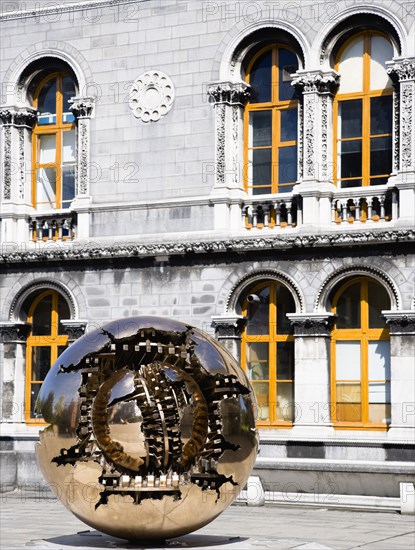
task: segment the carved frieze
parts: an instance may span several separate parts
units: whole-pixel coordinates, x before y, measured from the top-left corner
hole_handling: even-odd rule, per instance
[[[335,315],[330,313],[324,314],[312,314],[288,314],[287,316],[291,322],[294,328],[294,332],[295,336],[312,336],[314,337],[319,336],[326,337],[330,336],[330,333],[333,328],[335,321]]]
[[[4,323],[0,323],[0,342],[5,343],[10,343],[12,342],[21,343],[25,341],[31,329],[31,325],[26,323],[2,322]]]
[[[233,339],[240,339],[242,331],[243,331],[247,321],[247,319],[241,316],[233,316],[231,317],[219,316],[217,317],[212,317],[212,325],[215,330],[215,336],[218,340]]]
[[[401,132],[400,130],[401,144],[400,150],[401,156],[401,166],[403,169],[407,169],[413,166],[414,159],[412,158],[413,142],[415,132],[414,131],[414,112],[413,114],[415,95],[415,86],[414,82],[401,82],[401,92],[400,96],[401,102]]]
[[[387,71],[388,74],[393,81],[399,81],[401,82],[407,80],[415,80],[415,59],[406,59],[395,63],[388,68]]]
[[[4,142],[3,145],[4,146],[3,157],[3,199],[11,199],[11,175],[12,171],[11,150],[11,129],[9,125],[3,127]]]
[[[5,107],[0,109],[0,119],[3,125],[19,126],[24,126],[31,129],[35,125],[37,118],[37,111],[33,109],[29,108],[24,108],[22,109],[10,107]]]
[[[65,331],[68,335],[69,342],[72,342],[84,335],[87,324],[87,321],[79,320],[62,320],[61,323]]]
[[[321,94],[326,93],[334,95],[337,89],[340,76],[334,73],[328,74],[323,74],[319,72],[317,73],[311,73],[301,74],[292,80],[292,84],[299,94],[304,93],[317,93]]]
[[[386,322],[389,328],[391,335],[407,335],[411,335],[415,334],[415,311],[390,311],[388,312],[384,311],[383,314],[386,319]]]
[[[70,106],[69,108],[74,115],[76,119],[85,118],[91,118],[93,112],[94,104],[94,97],[74,97],[69,100]]]
[[[145,123],[158,121],[163,116],[169,112],[173,105],[175,94],[174,86],[172,81],[169,76],[162,72],[157,70],[153,70],[142,74],[132,84],[129,94],[130,99],[129,106],[134,116],[140,119]]]
[[[244,82],[232,82],[226,81],[224,82],[215,82],[210,84],[208,88],[208,94],[212,99],[215,104],[224,103],[231,105],[239,105],[244,106],[250,98],[250,86]]]

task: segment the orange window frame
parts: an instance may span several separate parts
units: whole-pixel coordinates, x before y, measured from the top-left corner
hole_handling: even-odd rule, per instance
[[[360,316],[361,324],[360,328],[337,329],[336,324],[331,334],[331,385],[332,421],[336,429],[344,429],[365,430],[370,429],[384,431],[388,430],[388,424],[369,422],[369,398],[368,345],[369,341],[390,341],[388,328],[369,328],[368,278],[362,277],[352,279],[343,285],[336,293],[333,300],[332,312],[336,314],[337,305],[341,296],[347,288],[357,283],[360,283]],[[360,365],[361,371],[360,381],[361,393],[361,410],[362,422],[351,422],[337,421],[337,405],[336,390],[338,382],[345,383],[353,383],[357,380],[338,380],[336,374],[336,343],[339,341],[359,341],[360,345],[361,355]],[[381,383],[390,382],[390,380],[374,380],[370,379],[370,382]]]
[[[68,335],[59,335],[59,316],[58,311],[59,295],[57,291],[51,290],[47,290],[36,297],[29,309],[27,321],[32,325],[37,306],[48,296],[52,296],[51,321],[51,329],[50,334],[38,336],[33,335],[31,330],[26,342],[26,374],[25,397],[25,420],[27,424],[39,423],[43,424],[44,421],[31,416],[31,393],[32,385],[40,385],[44,382],[41,380],[32,380],[33,369],[32,360],[32,353],[34,348],[39,347],[50,347],[51,366],[57,360],[59,347],[67,346],[68,340]]]
[[[298,117],[298,106],[299,102],[297,99],[280,101],[278,98],[279,88],[279,73],[278,54],[280,49],[285,49],[296,55],[293,50],[284,45],[276,45],[264,47],[252,58],[247,68],[246,77],[248,84],[250,83],[250,75],[252,68],[257,60],[268,51],[272,51],[271,80],[271,101],[262,103],[247,103],[244,112],[244,174],[245,190],[248,192],[255,188],[260,188],[269,187],[269,185],[256,186],[249,182],[249,152],[252,150],[271,149],[271,193],[278,193],[279,188],[291,186],[297,182],[279,184],[278,179],[279,175],[278,168],[279,167],[278,156],[280,148],[292,146],[298,147],[298,140],[285,141],[281,142],[281,113],[283,110],[296,109]],[[249,140],[249,117],[251,112],[266,111],[272,110],[272,131],[271,146],[250,147]]]
[[[56,78],[56,119],[55,124],[40,125],[36,124],[33,130],[32,139],[32,163],[33,167],[32,174],[32,204],[35,209],[37,206],[37,170],[43,168],[55,168],[56,172],[56,200],[55,208],[58,209],[62,208],[62,156],[63,132],[71,130],[75,128],[75,121],[70,123],[63,123],[63,94],[62,92],[63,78],[70,75],[66,73],[54,72],[56,73],[49,74],[40,82],[35,91],[33,105],[37,110],[39,96],[40,92],[48,81]],[[55,135],[55,162],[51,163],[39,163],[40,139],[41,135]]]
[[[269,393],[269,420],[258,420],[257,425],[263,427],[291,428],[294,425],[292,421],[277,420],[277,388],[278,384],[291,383],[293,386],[293,396],[294,394],[294,378],[289,380],[279,380],[277,377],[277,343],[282,342],[294,342],[294,334],[278,334],[278,327],[276,326],[277,312],[277,288],[280,283],[273,281],[269,281],[265,283],[261,283],[250,289],[249,293],[254,293],[267,287],[270,287],[269,308],[269,319],[268,334],[248,335],[246,327],[242,334],[241,344],[241,365],[248,376],[247,359],[247,344],[261,342],[268,343],[269,379],[249,380],[254,389],[256,383],[268,383]],[[243,307],[242,314],[247,318],[248,312],[247,296],[243,303]],[[295,410],[294,404],[295,398],[293,398],[293,410]]]
[[[388,37],[382,33],[371,31],[365,31],[355,35],[345,42],[338,53],[335,65],[335,70],[338,71],[341,57],[346,49],[349,45],[363,36],[364,40],[363,67],[363,90],[359,92],[340,94],[336,94],[333,104],[333,130],[334,141],[333,145],[334,159],[334,170],[333,179],[335,185],[339,185],[343,181],[362,181],[362,186],[369,186],[372,180],[389,177],[391,173],[372,176],[370,174],[370,144],[371,138],[392,137],[392,133],[382,134],[371,134],[370,123],[370,104],[372,98],[387,96],[392,96],[393,92],[392,88],[387,88],[379,90],[370,90],[371,39],[375,36],[381,36],[389,41]],[[338,134],[339,103],[349,100],[362,100],[362,135],[350,138],[341,138]],[[359,140],[359,138],[362,142],[362,173],[360,177],[340,178],[338,172],[339,167],[338,162],[339,144],[342,142]]]

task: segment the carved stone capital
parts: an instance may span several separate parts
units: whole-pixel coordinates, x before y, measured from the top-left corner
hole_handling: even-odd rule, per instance
[[[17,108],[10,106],[5,106],[0,108],[0,119],[3,125],[21,126],[25,126],[31,129],[35,125],[37,118],[37,110],[28,107],[22,108]]]
[[[243,81],[237,82],[223,81],[225,82],[214,82],[209,85],[208,90],[208,94],[212,99],[215,104],[225,103],[231,105],[239,105],[244,106],[250,97],[250,86]]]
[[[415,311],[409,310],[399,311],[382,311],[382,315],[386,318],[386,322],[389,328],[391,335],[411,335],[415,334]]]
[[[95,98],[88,96],[86,97],[74,97],[69,100],[70,106],[69,108],[72,112],[76,118],[91,118],[94,106]]]
[[[247,320],[244,316],[212,316],[212,325],[215,330],[215,336],[218,340],[231,339],[240,339],[243,330],[246,324]]]
[[[415,58],[407,58],[405,59],[401,59],[387,63],[389,66],[387,72],[393,82],[399,82],[409,80],[415,80]]]
[[[304,337],[329,337],[335,321],[335,315],[331,313],[311,313],[307,314],[286,314],[294,327],[294,335]]]
[[[85,331],[88,321],[84,320],[61,320],[61,323],[65,331],[68,335],[69,342],[72,342],[84,335]]]
[[[31,324],[26,323],[6,322],[0,322],[0,343],[9,343],[13,342],[18,343],[23,343],[26,339],[29,333],[31,328]]]
[[[310,93],[329,94],[334,95],[339,84],[340,77],[335,71],[325,72],[320,71],[316,72],[297,72],[296,75],[291,84],[295,88],[299,94],[304,93]]]

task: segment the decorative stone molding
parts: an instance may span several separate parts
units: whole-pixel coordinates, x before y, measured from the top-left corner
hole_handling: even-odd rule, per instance
[[[85,118],[91,118],[93,113],[95,98],[88,96],[86,97],[74,97],[69,100],[70,107],[69,108],[74,115],[76,119]]]
[[[333,71],[324,73],[320,71],[316,72],[303,72],[297,71],[298,76],[294,78],[291,84],[296,89],[299,94],[304,93],[310,93],[329,94],[334,95],[339,84],[340,76]]]
[[[7,200],[11,199],[12,183],[11,179],[12,169],[12,163],[11,148],[12,140],[11,129],[10,125],[5,125],[3,128],[3,198]]]
[[[60,321],[65,331],[68,335],[68,339],[70,343],[71,343],[79,338],[84,335],[88,321],[86,320],[71,320],[67,319]]]
[[[26,323],[4,322],[0,322],[0,342],[3,343],[12,343],[10,342],[22,343],[26,340],[31,328],[31,324]]]
[[[75,241],[72,246],[55,245],[41,250],[22,251],[18,250],[0,253],[0,261],[6,263],[26,263],[50,261],[96,260],[101,259],[139,257],[150,257],[158,255],[209,254],[214,253],[243,252],[265,250],[284,250],[292,248],[306,248],[331,247],[355,245],[371,245],[385,243],[390,244],[397,242],[412,242],[415,237],[415,229],[397,230],[322,234],[282,237],[259,238],[255,237],[251,238],[220,240],[200,242],[178,242],[151,244],[127,243],[120,245],[113,244],[103,245],[77,245]]]
[[[391,62],[387,71],[388,74],[393,81],[397,81],[401,82],[407,80],[415,80],[415,58],[406,58],[408,59],[403,59],[396,62]]]
[[[154,70],[142,74],[135,80],[131,87],[129,94],[130,99],[129,106],[135,117],[140,119],[145,123],[152,121],[157,121],[168,113],[173,105],[175,94],[173,83],[169,76],[160,71]]]
[[[212,316],[212,325],[215,330],[215,337],[220,341],[226,339],[240,339],[242,331],[243,331],[247,321],[245,317],[239,315],[233,316],[228,316],[224,315],[222,316]]]
[[[0,120],[4,126],[8,125],[21,127],[22,126],[32,129],[36,122],[37,118],[37,111],[28,107],[22,109],[11,107],[5,106],[0,108]]]
[[[70,14],[76,11],[81,11],[91,9],[99,10],[101,8],[109,6],[113,7],[128,4],[132,1],[130,0],[103,0],[97,1],[93,0],[79,3],[57,4],[46,5],[45,7],[40,7],[38,2],[32,7],[27,10],[23,9],[22,10],[16,9],[6,10],[0,14],[0,21],[6,21],[18,19],[25,19],[32,17],[40,18],[45,16],[45,20],[48,21],[47,17],[51,16],[56,18],[56,14],[60,17],[64,14],[68,13]],[[24,8],[26,3],[21,3]]]
[[[245,106],[250,96],[250,86],[244,81],[236,82],[225,81],[223,82],[212,82],[208,88],[208,94],[215,104],[225,103],[229,105],[236,105]]]
[[[415,311],[409,310],[402,310],[400,311],[382,311],[382,315],[386,318],[386,322],[390,330],[390,334],[396,336],[400,335],[404,336],[415,335]]]
[[[304,337],[329,337],[335,321],[336,316],[331,313],[324,313],[322,314],[316,313],[302,314],[287,314],[287,316],[294,328],[294,335]]]

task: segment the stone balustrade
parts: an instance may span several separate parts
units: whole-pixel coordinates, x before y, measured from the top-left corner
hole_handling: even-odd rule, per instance
[[[301,200],[299,196],[293,196],[291,193],[283,196],[276,197],[274,196],[264,195],[260,197],[251,197],[246,199],[242,207],[242,214],[246,229],[280,229],[298,227],[301,223],[302,216],[301,207]]]
[[[332,222],[336,224],[353,223],[389,222],[398,218],[398,200],[397,191],[389,188],[385,185],[380,186],[368,187],[349,189],[343,189],[334,193],[331,204],[332,208]]]
[[[40,213],[33,216],[29,219],[30,240],[35,242],[44,241],[71,241],[75,239],[76,235],[76,217],[74,213],[68,212],[62,212],[58,213],[54,213],[45,215]]]

